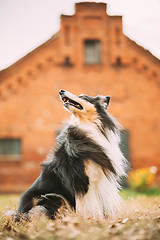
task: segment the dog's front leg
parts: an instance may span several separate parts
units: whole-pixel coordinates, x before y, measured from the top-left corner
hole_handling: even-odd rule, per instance
[[[19,221],[21,217],[27,219],[29,216],[29,211],[30,211],[32,207],[34,207],[35,203],[34,205],[34,199],[38,198],[39,194],[37,190],[38,189],[35,189],[31,187],[32,188],[29,188],[26,192],[25,191],[21,197],[19,207],[16,215],[15,218],[16,221]]]
[[[76,200],[76,212],[85,218],[99,218],[103,217],[103,213],[102,206],[99,205],[98,196],[96,193],[96,188],[94,184],[90,184],[88,191],[85,195],[78,195],[77,193]]]

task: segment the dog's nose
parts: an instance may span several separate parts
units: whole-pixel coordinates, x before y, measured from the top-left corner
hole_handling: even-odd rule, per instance
[[[60,90],[59,93],[61,95],[66,91],[64,90]]]

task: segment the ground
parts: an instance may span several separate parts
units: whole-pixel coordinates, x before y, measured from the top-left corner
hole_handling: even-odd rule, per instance
[[[22,222],[17,224],[8,217],[4,215],[4,211],[8,209],[16,209],[19,198],[17,195],[0,195],[0,209],[1,213],[0,222],[0,239],[13,240],[25,239],[46,240],[64,240],[68,239],[81,240],[108,240],[138,240],[142,239],[144,240],[151,239],[156,240],[160,239],[160,191],[154,193],[149,196],[145,194],[138,194],[129,190],[121,192],[122,197],[125,199],[125,203],[123,207],[123,210],[116,214],[114,218],[109,218],[105,220],[98,220],[90,219],[84,220],[79,216],[74,213],[67,214],[67,215],[54,221],[49,220],[44,217],[33,217],[32,222]]]

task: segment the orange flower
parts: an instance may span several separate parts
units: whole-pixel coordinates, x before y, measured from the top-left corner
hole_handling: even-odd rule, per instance
[[[130,187],[135,190],[142,191],[146,190],[153,182],[157,171],[157,168],[154,166],[149,167],[151,168],[142,168],[134,170],[131,170],[129,173],[129,177],[128,182]]]

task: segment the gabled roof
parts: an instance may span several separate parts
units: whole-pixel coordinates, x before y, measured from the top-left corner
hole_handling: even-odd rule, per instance
[[[32,55],[36,53],[48,44],[54,41],[54,39],[58,38],[59,34],[59,32],[58,32],[55,34],[48,40],[41,45],[36,48],[32,51],[27,54],[23,57],[7,68],[0,71],[0,84],[6,77],[10,76],[6,73],[8,72],[16,67],[18,67],[21,63],[25,62],[25,60],[31,57],[32,57]],[[134,41],[130,39],[130,38],[126,36],[127,40],[130,41],[131,44],[139,50],[142,54],[146,54],[149,58],[152,58],[153,62],[159,64],[160,64],[160,59],[159,59],[152,54],[149,50],[147,50],[143,47],[139,45]]]
[[[32,51],[7,68],[1,71],[0,72],[0,83],[1,83],[8,77],[9,77],[13,69],[14,72],[14,69],[18,67],[23,63],[30,58],[39,51],[41,50],[51,43],[60,36],[60,31],[55,34],[48,40],[41,45],[36,48]],[[94,11],[97,11],[97,7],[101,9],[102,9],[103,12],[106,12],[106,3],[85,2],[80,2],[75,4],[75,15],[76,13],[76,12],[81,10],[82,7],[86,9],[88,8],[90,12],[94,9]],[[137,44],[137,43],[126,36],[127,39],[133,47],[134,47],[140,52],[143,54],[145,54],[149,59],[150,57],[155,64],[160,64],[160,60],[156,57],[148,50],[145,49],[141,46]],[[109,18],[115,19],[122,18],[122,16],[110,16],[108,15]],[[62,19],[64,17],[73,17],[71,16],[65,15],[61,15]]]

